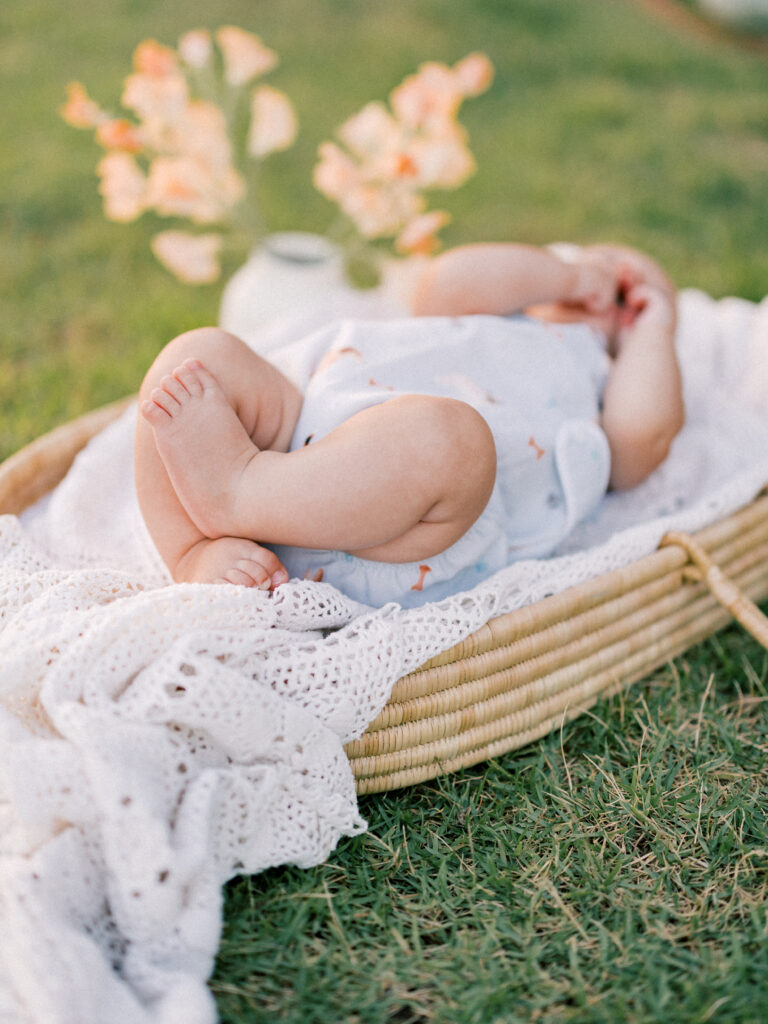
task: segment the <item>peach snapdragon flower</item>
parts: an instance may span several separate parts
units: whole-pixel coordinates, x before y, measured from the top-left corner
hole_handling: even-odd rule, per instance
[[[295,142],[298,128],[296,116],[291,102],[283,92],[266,84],[253,91],[251,102],[251,119],[247,145],[248,152],[252,157],[260,158],[272,152],[287,149]]]
[[[148,39],[141,42],[134,51],[133,60],[135,72],[153,77],[163,78],[174,72],[178,66],[178,59],[174,50],[157,42],[153,39]]]
[[[264,45],[259,37],[234,26],[225,26],[218,29],[215,36],[223,57],[226,81],[233,86],[241,86],[273,69],[278,64],[278,58],[276,53]]]
[[[366,160],[374,163],[397,150],[401,143],[402,137],[401,126],[382,102],[370,102],[341,125],[337,133],[340,139],[355,157],[362,161]]]
[[[444,211],[435,210],[425,213],[413,218],[398,235],[395,240],[395,247],[398,252],[405,254],[430,255],[439,245],[437,234],[452,218]]]
[[[454,122],[448,122],[428,136],[417,136],[409,144],[409,157],[414,167],[414,178],[419,187],[425,189],[454,189],[461,186],[476,170],[476,164],[467,144],[466,134],[461,126]]]
[[[74,81],[67,85],[67,101],[60,109],[61,117],[71,126],[79,128],[95,128],[108,117],[98,104],[91,99],[82,83]]]
[[[493,66],[486,54],[476,52],[468,55],[455,65],[453,71],[459,83],[465,98],[476,97],[487,91],[493,82],[494,72]]]
[[[416,129],[455,118],[464,99],[478,96],[489,88],[493,79],[493,66],[485,54],[473,53],[464,58],[451,68],[435,62],[427,62],[420,67],[417,73],[406,78],[391,94],[392,109],[401,121]]]
[[[349,191],[356,189],[362,183],[362,177],[358,163],[342,150],[335,142],[322,142],[318,151],[320,158],[314,169],[314,184],[323,194],[338,201]]]
[[[402,123],[414,128],[419,128],[434,120],[438,122],[451,119],[457,115],[462,98],[457,76],[445,65],[434,62],[429,62],[422,65],[417,73],[408,77],[391,93],[390,102],[397,117]]]
[[[448,222],[448,215],[440,211],[426,213],[426,190],[458,188],[475,170],[475,162],[467,143],[467,134],[456,118],[463,100],[483,93],[492,83],[493,68],[485,54],[470,54],[453,66],[428,61],[391,92],[389,107],[380,102],[371,102],[342,124],[337,133],[340,144],[325,141],[319,148],[319,159],[314,171],[314,185],[327,197],[335,201],[365,239],[396,236],[396,249],[405,252],[428,252],[437,247],[437,232]]]
[[[228,167],[218,170],[206,162],[186,155],[175,157],[159,157],[152,162],[147,181],[146,204],[160,215],[187,218],[198,224],[212,224],[220,222],[231,208],[243,198],[246,190],[243,178],[234,168]]]
[[[210,33],[204,29],[195,29],[187,32],[179,38],[178,51],[181,58],[187,65],[198,70],[204,68],[210,63],[213,53],[213,46]]]
[[[180,280],[190,284],[212,283],[220,276],[219,256],[222,245],[221,235],[214,233],[195,235],[180,231],[168,230],[155,235],[150,244],[155,257]]]
[[[108,218],[120,222],[129,222],[138,218],[147,208],[147,180],[132,155],[117,151],[106,154],[100,161],[97,168],[100,179],[99,190],[104,199],[105,211]]]
[[[411,189],[395,184],[389,187],[372,184],[365,184],[343,198],[341,202],[342,209],[355,223],[363,238],[370,239],[393,236],[407,223],[421,213],[424,203],[423,199]]]
[[[162,76],[136,72],[126,78],[121,101],[124,107],[134,112],[140,120],[150,122],[155,121],[162,125],[175,122],[182,116],[189,101],[188,84],[181,70],[175,69]]]
[[[105,216],[124,223],[149,210],[160,216],[187,219],[194,224],[234,228],[241,219],[237,213],[246,196],[246,182],[237,158],[259,160],[294,143],[297,131],[296,117],[287,95],[267,85],[243,88],[277,65],[277,55],[256,36],[233,26],[222,27],[213,36],[205,29],[193,29],[180,37],[177,51],[152,39],[142,41],[133,52],[133,70],[124,81],[121,104],[135,116],[134,120],[110,115],[89,97],[83,85],[71,82],[61,117],[76,127],[93,129],[98,143],[108,151],[98,164]],[[207,234],[196,236],[181,231],[161,232],[151,246],[157,257],[182,280],[194,283],[211,280],[219,273],[218,255],[224,235]],[[215,77],[214,37],[220,51],[225,84],[223,105],[194,94],[199,88],[213,95],[221,91]],[[245,138],[237,138],[238,102],[247,103],[250,127]]]
[[[193,100],[187,105],[183,117],[174,125],[170,139],[170,153],[183,155],[200,160],[214,168],[223,169],[233,166],[233,147],[226,118],[221,109],[213,103],[203,100]]]
[[[96,141],[106,149],[137,153],[142,150],[144,144],[139,129],[126,119],[118,118],[108,118],[99,123],[96,129]]]

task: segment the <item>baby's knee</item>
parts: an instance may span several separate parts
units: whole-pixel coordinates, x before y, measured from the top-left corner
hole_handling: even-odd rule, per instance
[[[454,494],[463,493],[467,499],[484,507],[494,486],[496,475],[496,450],[493,435],[487,421],[475,408],[465,402],[453,398],[438,397],[425,399],[429,404],[425,411],[431,423],[431,434],[434,454],[445,470]]]
[[[487,500],[495,482],[497,463],[496,447],[492,432],[485,418],[473,407],[462,401],[447,399],[451,407],[446,411],[451,423],[452,435],[451,440],[454,446],[457,465],[469,479],[475,489],[484,495],[483,504]]]
[[[142,392],[156,386],[160,378],[171,373],[187,359],[193,358],[201,360],[209,371],[218,377],[218,369],[231,365],[247,346],[237,337],[217,327],[203,327],[193,329],[178,335],[165,345],[146,374],[142,388]]]
[[[179,335],[166,345],[160,357],[178,367],[186,358],[197,358],[204,362],[207,368],[215,373],[216,365],[226,365],[245,351],[250,351],[247,345],[237,337],[217,327],[203,327],[190,330]]]

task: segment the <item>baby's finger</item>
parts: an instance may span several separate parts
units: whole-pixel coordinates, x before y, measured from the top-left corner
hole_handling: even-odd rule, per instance
[[[642,283],[634,285],[627,290],[625,297],[625,301],[626,305],[637,313],[641,312],[648,304],[652,300],[653,294],[653,290],[648,286]]]
[[[617,265],[616,271],[618,282],[625,294],[634,287],[643,283],[644,279],[640,269],[636,264],[628,260],[622,260]]]
[[[643,284],[632,289],[630,293],[630,300],[634,307],[636,319],[642,318],[648,323],[653,322],[660,328],[674,327],[675,319],[675,309],[674,304],[663,290],[652,285]]]

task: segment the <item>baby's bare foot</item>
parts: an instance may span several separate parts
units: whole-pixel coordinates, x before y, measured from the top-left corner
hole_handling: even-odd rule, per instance
[[[178,497],[191,519],[206,537],[215,538],[237,534],[232,517],[237,482],[248,463],[259,452],[215,379],[198,359],[185,360],[170,376],[164,377],[141,406],[141,413],[152,427],[158,451]]]
[[[274,552],[244,538],[222,537],[215,540],[205,539],[197,543],[180,561],[173,572],[174,579],[179,582],[226,583],[265,590],[270,590],[288,581],[289,575]]]

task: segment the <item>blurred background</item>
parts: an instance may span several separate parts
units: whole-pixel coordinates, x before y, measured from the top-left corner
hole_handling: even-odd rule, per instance
[[[310,184],[317,147],[346,118],[371,99],[386,99],[391,89],[426,59],[452,63],[474,49],[487,52],[497,69],[493,89],[461,110],[479,170],[460,190],[435,199],[454,219],[443,235],[445,245],[486,238],[529,241],[617,239],[645,247],[666,265],[680,284],[758,299],[768,290],[768,59],[731,36],[704,31],[667,17],[670,7],[690,11],[693,5],[651,0],[386,0],[211,0],[198,15],[185,0],[89,0],[88,5],[64,5],[53,0],[4,0],[0,8],[1,239],[0,284],[0,458],[52,425],[136,389],[145,368],[166,339],[186,328],[216,320],[222,283],[194,288],[177,282],[151,256],[148,239],[164,224],[148,216],[125,226],[104,218],[95,170],[100,151],[90,135],[65,125],[58,115],[68,81],[79,79],[103,105],[116,111],[136,43],[150,36],[173,47],[187,29],[234,24],[259,34],[282,58],[269,82],[289,93],[298,111],[301,132],[295,147],[266,161],[259,188],[271,229],[327,230],[335,210]]]

